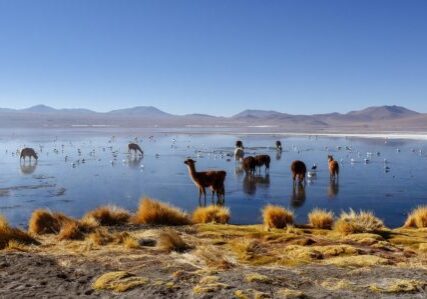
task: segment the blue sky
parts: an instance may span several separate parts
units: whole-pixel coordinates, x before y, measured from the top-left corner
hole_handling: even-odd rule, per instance
[[[427,1],[421,0],[402,1],[386,0],[353,1],[283,0],[278,1],[198,0],[193,1],[85,0],[38,1],[0,0],[0,107],[21,108],[43,103],[60,109],[81,107],[102,111],[140,105],[152,105],[171,113],[207,113],[217,115],[232,115],[246,108],[273,110],[291,113],[306,114],[336,111],[343,112],[373,105],[396,104],[427,113]]]

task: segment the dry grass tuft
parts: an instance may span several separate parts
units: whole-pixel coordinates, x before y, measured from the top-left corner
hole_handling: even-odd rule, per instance
[[[103,226],[109,226],[122,225],[128,223],[131,216],[129,212],[126,210],[113,205],[109,205],[105,206],[102,206],[85,214],[82,220],[85,223],[98,223]]]
[[[326,264],[333,265],[341,267],[363,267],[381,265],[386,265],[391,263],[386,259],[378,256],[370,255],[359,255],[357,256],[339,256],[324,260],[325,265]]]
[[[272,280],[267,276],[262,274],[256,273],[251,273],[246,275],[245,276],[245,281],[248,282],[256,282],[267,283],[271,283]]]
[[[95,244],[100,246],[104,246],[108,244],[124,244],[128,248],[135,249],[140,247],[138,240],[126,232],[119,232],[111,233],[105,228],[100,227],[96,229],[88,235],[88,239]]]
[[[68,221],[63,223],[60,231],[58,235],[58,239],[61,240],[79,240],[84,239],[84,235],[81,228],[79,223],[76,221]]]
[[[193,287],[193,292],[196,294],[200,295],[208,293],[216,293],[222,289],[227,289],[231,287],[227,285],[219,282],[219,277],[215,276],[206,276],[201,278],[201,279],[197,285]]]
[[[146,224],[169,225],[186,225],[191,223],[191,222],[187,214],[179,209],[170,205],[153,200],[151,199],[145,198],[140,201],[139,207],[137,212],[131,220],[133,223],[140,224]]]
[[[410,213],[407,218],[406,223],[405,221],[404,227],[409,228],[409,227],[416,228],[423,228],[427,227],[427,206],[419,206]]]
[[[134,288],[140,286],[144,285],[148,283],[148,278],[137,276],[124,271],[118,271],[116,272],[112,272],[106,273],[102,275],[93,283],[92,288],[99,290],[110,290],[118,292],[124,292]]]
[[[283,228],[287,226],[289,224],[293,224],[293,213],[280,206],[274,205],[267,205],[267,206],[263,208],[262,212],[263,218],[263,223],[269,228]]]
[[[194,223],[211,223],[211,222],[223,224],[229,223],[228,222],[230,218],[230,212],[228,208],[220,206],[214,205],[210,205],[212,206],[203,207],[199,207],[193,212],[192,219]]]
[[[334,221],[334,216],[333,212],[324,210],[322,209],[315,209],[309,213],[308,216],[309,223],[313,228],[322,229],[331,229],[332,226]]]
[[[369,287],[371,291],[383,293],[410,293],[417,292],[423,289],[427,284],[425,281],[412,280],[406,279],[389,279],[384,281],[380,284],[374,284]]]
[[[161,232],[158,237],[157,243],[157,247],[162,250],[169,252],[172,251],[176,251],[181,252],[186,250],[190,248],[175,231],[168,229]]]
[[[302,291],[290,289],[288,288],[282,288],[276,291],[276,296],[277,294],[278,298],[295,299],[300,299],[307,298],[305,294]]]
[[[29,224],[29,232],[36,234],[48,234],[52,233],[54,234],[58,234],[65,223],[75,222],[77,221],[61,213],[52,212],[47,210],[42,209],[38,209],[33,212],[30,219]]]
[[[384,228],[383,222],[381,220],[374,216],[372,212],[364,211],[355,212],[351,208],[349,212],[342,212],[334,227],[334,230],[340,233],[345,235],[357,233],[368,233],[375,232]]]
[[[3,249],[14,244],[20,243],[21,244],[39,244],[38,242],[27,233],[17,228],[10,227],[10,226],[7,221],[4,217],[0,215],[0,249]]]

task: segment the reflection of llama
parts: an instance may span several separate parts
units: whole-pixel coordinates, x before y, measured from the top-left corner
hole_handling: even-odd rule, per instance
[[[35,160],[38,160],[38,156],[34,150],[33,148],[24,148],[23,150],[22,148],[20,155],[20,159],[24,158],[24,162],[26,157],[29,157],[30,162],[32,157],[34,157]]]
[[[328,196],[329,198],[333,198],[337,196],[339,192],[339,185],[338,180],[330,180],[328,188]]]
[[[307,170],[304,162],[297,160],[296,160],[292,162],[291,166],[291,170],[294,184],[296,183],[296,179],[298,179],[300,184],[301,183],[304,182],[305,184],[305,178]]]
[[[129,154],[128,161],[128,165],[130,168],[139,169],[141,165],[141,162],[143,158],[141,155],[136,156],[130,155]]]
[[[135,143],[129,143],[128,146],[128,151],[131,152],[132,150],[136,153],[135,154],[139,151],[143,156],[143,152],[139,145]]]
[[[328,155],[328,165],[330,174],[330,178],[331,180],[337,178],[338,178],[339,172],[339,165],[337,161],[335,161],[332,155]]]
[[[217,195],[218,203],[221,202],[223,203],[225,198],[225,193],[224,182],[226,175],[226,171],[211,171],[197,172],[195,166],[196,161],[191,159],[187,159],[184,163],[188,166],[190,176],[195,184],[199,190],[199,204],[202,194],[204,197],[205,203],[206,205],[206,192],[205,188],[210,187],[212,191],[212,202],[215,192]]]
[[[305,188],[303,184],[297,184],[293,186],[293,189],[291,201],[291,205],[294,207],[299,207],[303,205],[306,199],[306,197]]]
[[[37,167],[37,159],[33,164],[30,160],[29,164],[26,164],[24,159],[24,163],[21,163],[20,165],[20,169],[22,174],[33,174]]]
[[[257,187],[268,188],[270,184],[270,178],[268,174],[264,176],[258,175],[246,174],[243,181],[243,190],[245,194],[252,195],[256,193],[256,191]]]

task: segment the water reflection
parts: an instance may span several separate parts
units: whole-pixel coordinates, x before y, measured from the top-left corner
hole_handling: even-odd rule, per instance
[[[292,207],[299,207],[303,205],[306,199],[306,196],[305,187],[303,183],[298,183],[293,185],[293,189],[292,193],[291,202]]]
[[[333,198],[337,196],[339,192],[339,183],[338,179],[331,179],[329,183],[328,190],[328,196],[329,198]]]
[[[257,187],[266,188],[270,187],[270,178],[269,174],[261,175],[246,174],[243,181],[243,190],[246,194],[250,195],[254,195],[256,192]]]
[[[129,168],[135,169],[139,169],[141,166],[141,162],[143,158],[143,156],[139,155],[129,155],[128,158],[128,164]]]
[[[37,167],[37,160],[33,161],[30,160],[28,163],[24,160],[24,161],[20,163],[20,169],[22,174],[26,175],[33,174],[35,171]]]
[[[276,152],[276,160],[280,160],[282,156],[282,150],[279,151],[278,149]]]

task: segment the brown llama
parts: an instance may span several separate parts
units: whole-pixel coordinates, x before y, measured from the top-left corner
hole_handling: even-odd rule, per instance
[[[213,202],[215,192],[217,195],[218,203],[222,202],[223,204],[225,197],[225,193],[224,182],[226,175],[226,171],[211,171],[197,172],[195,166],[196,161],[191,159],[187,159],[184,163],[188,166],[189,174],[194,183],[199,189],[199,204],[203,194],[205,203],[206,205],[206,192],[205,188],[210,186],[212,193],[212,202]]]
[[[294,184],[295,184],[297,177],[300,183],[303,182],[305,183],[305,178],[307,170],[305,163],[301,161],[297,160],[296,160],[292,162],[291,166],[291,170]]]
[[[337,178],[338,178],[339,172],[339,163],[336,161],[334,159],[332,155],[328,155],[328,165],[329,169],[330,177],[331,180]]]
[[[25,158],[28,157],[29,157],[30,162],[32,157],[34,157],[37,162],[38,158],[38,156],[34,149],[32,148],[25,148],[21,150],[20,155],[20,161],[23,157],[25,163]]]
[[[139,145],[135,143],[129,143],[128,146],[128,152],[131,152],[132,150],[136,153],[135,154],[139,151],[143,156],[143,152]]]
[[[258,155],[254,157],[256,162],[256,166],[259,167],[259,171],[264,164],[265,166],[265,170],[266,172],[269,171],[271,159],[269,155]]]
[[[252,174],[256,171],[255,170],[257,164],[256,160],[253,156],[249,156],[244,158],[242,164],[244,171],[248,174]]]

